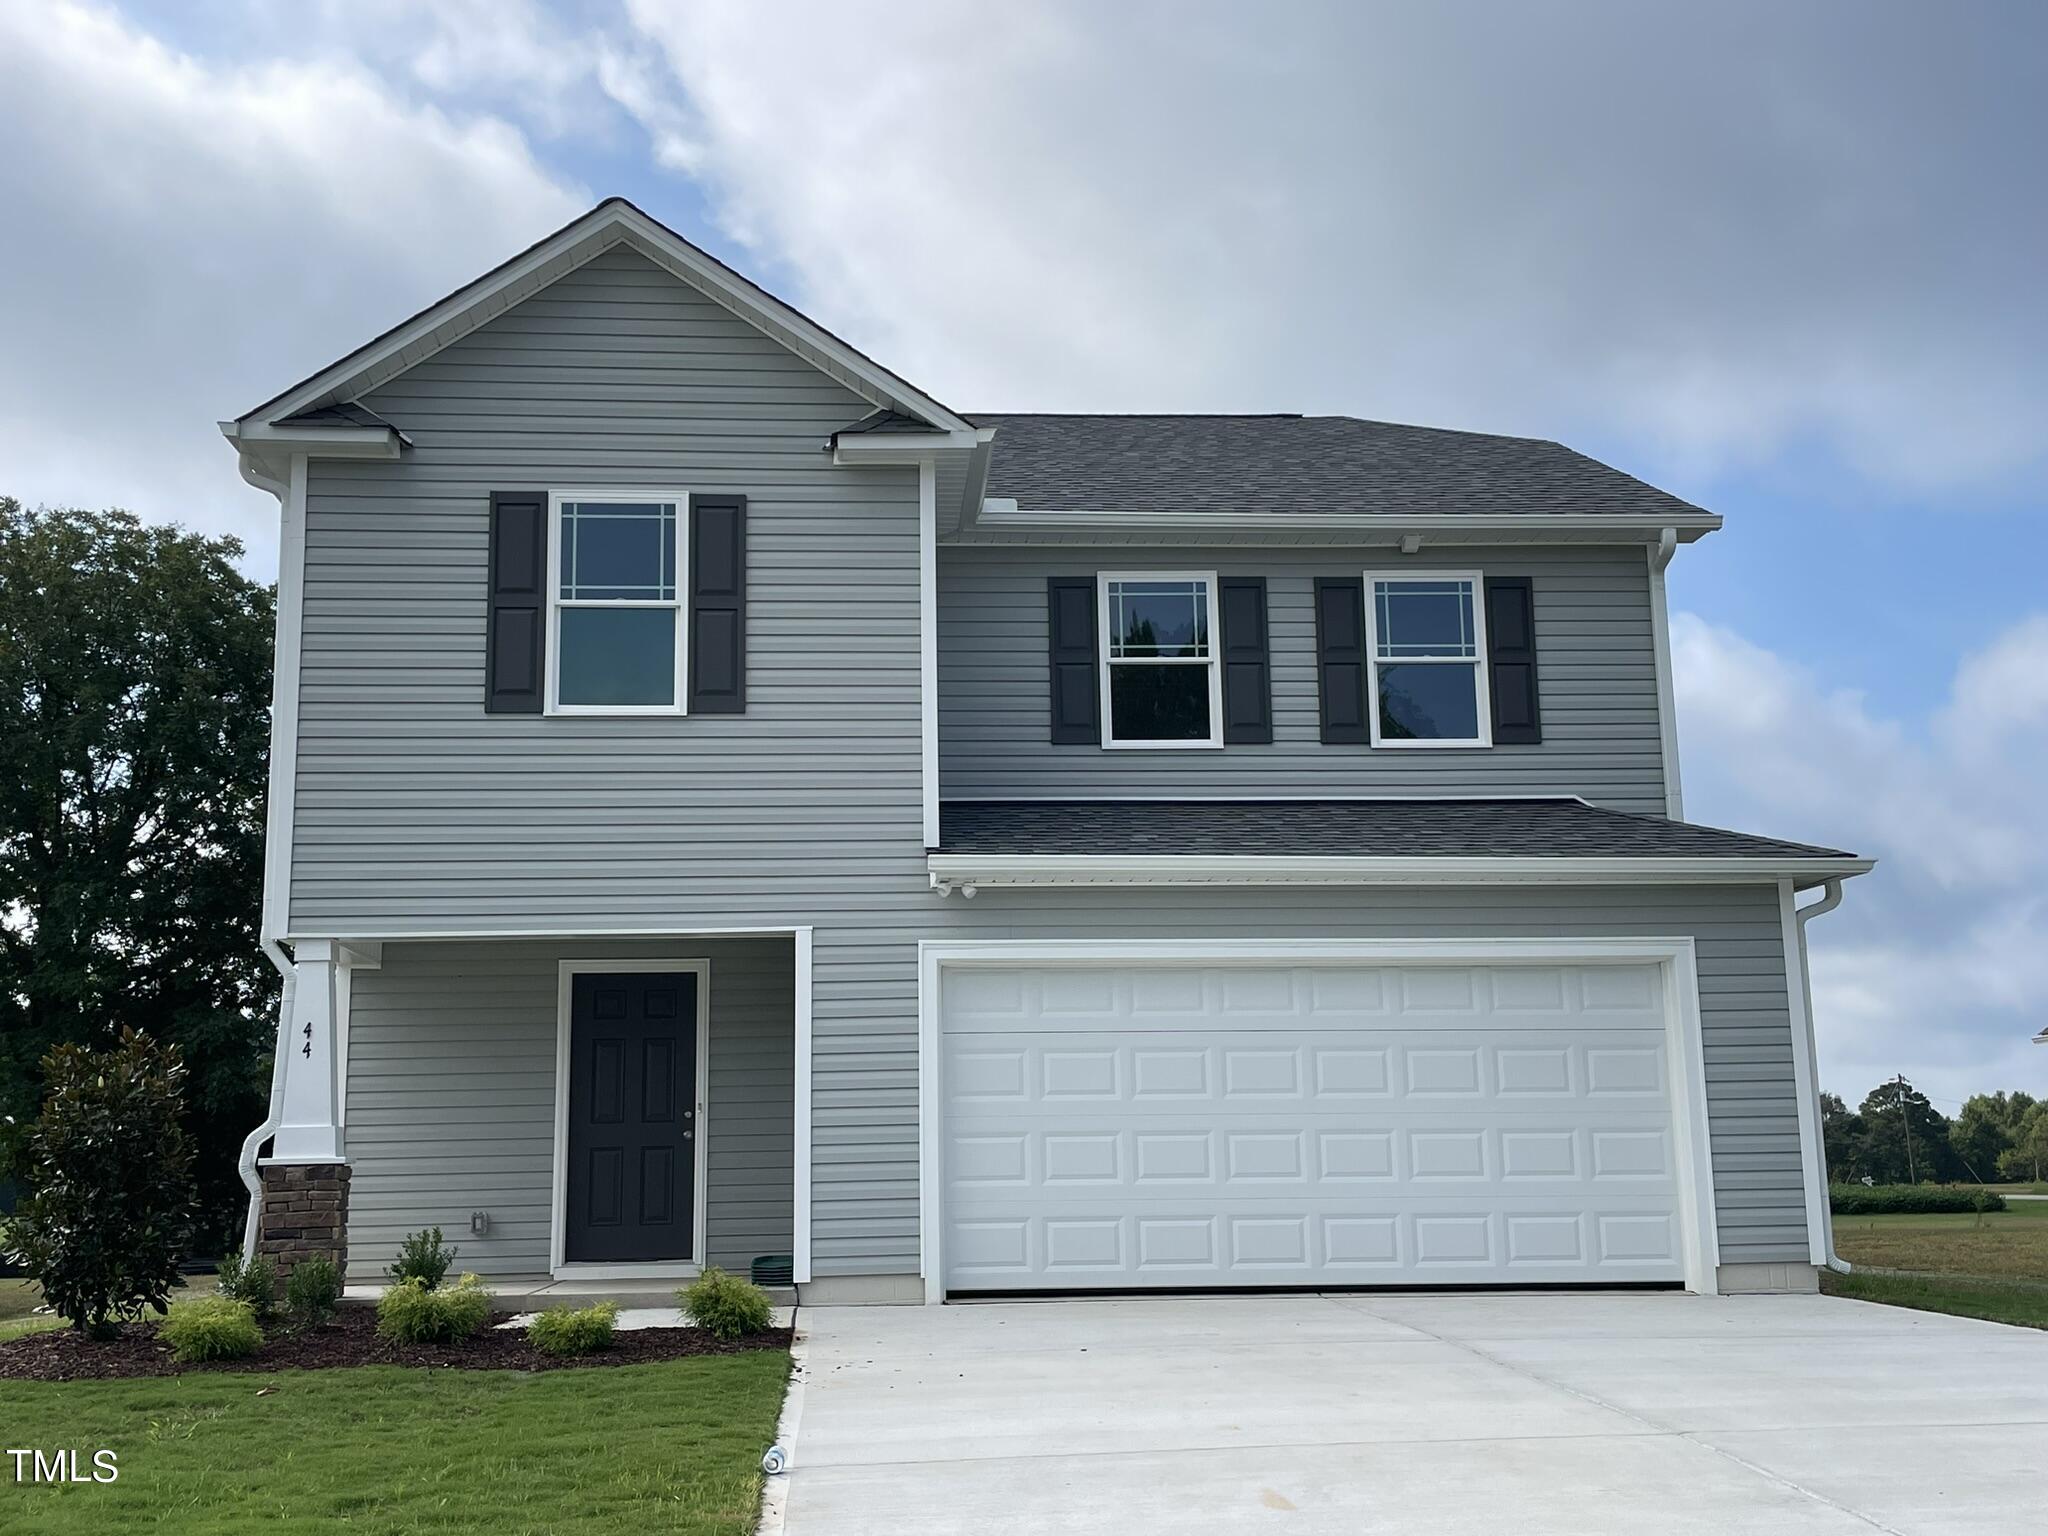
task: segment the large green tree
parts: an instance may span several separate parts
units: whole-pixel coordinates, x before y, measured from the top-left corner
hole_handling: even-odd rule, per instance
[[[2014,1132],[2013,1145],[2002,1157],[2000,1167],[2005,1177],[2016,1180],[2038,1181],[2048,1176],[2048,1101],[2030,1101],[2019,1116]],[[2026,1094],[2014,1094],[2013,1099],[2028,1099]]]
[[[1858,1113],[1865,1129],[1864,1168],[1882,1184],[1948,1180],[1960,1174],[1960,1164],[1950,1143],[1948,1121],[1911,1083],[1901,1078],[1878,1084],[1863,1100]]]
[[[1998,1177],[2002,1160],[2017,1142],[2027,1111],[2033,1107],[2034,1099],[2024,1091],[1980,1093],[1968,1099],[1950,1125],[1950,1142],[1968,1176],[1988,1183]]]
[[[240,1140],[264,1112],[277,977],[258,950],[274,594],[238,571],[239,542],[145,523],[125,511],[32,510],[0,497],[0,888],[0,1112],[32,1120],[42,1091],[41,1058],[59,1042],[107,1047],[127,1025],[179,1046],[189,1070],[187,1108],[205,1237],[224,1241],[244,1198],[234,1167]]]

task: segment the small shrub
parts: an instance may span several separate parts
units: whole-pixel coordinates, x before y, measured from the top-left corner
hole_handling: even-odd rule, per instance
[[[721,1340],[731,1340],[765,1331],[773,1321],[772,1304],[765,1290],[716,1266],[705,1269],[699,1278],[676,1293],[679,1305],[689,1319]]]
[[[1835,1184],[1830,1186],[1830,1207],[1835,1215],[1964,1214],[2005,1210],[2004,1197],[1976,1186]]]
[[[332,1317],[338,1309],[342,1293],[342,1276],[332,1261],[322,1256],[303,1260],[292,1270],[286,1285],[286,1307],[294,1322],[301,1326],[321,1323]]]
[[[528,1325],[527,1338],[542,1353],[554,1356],[582,1355],[609,1347],[613,1341],[615,1325],[619,1309],[616,1303],[607,1301],[575,1311],[561,1305],[539,1312]]]
[[[441,1285],[459,1250],[444,1244],[442,1228],[437,1227],[409,1234],[403,1241],[393,1262],[385,1272],[394,1285],[410,1280],[417,1280],[429,1291]]]
[[[117,1047],[101,1051],[77,1045],[58,1045],[42,1060],[47,1090],[40,1118],[21,1142],[15,1168],[29,1192],[9,1222],[9,1254],[38,1285],[51,1308],[77,1328],[99,1338],[113,1334],[117,1320],[167,1310],[171,1291],[183,1284],[179,1269],[188,1252],[193,1225],[192,1150],[181,1121],[186,1070],[176,1046],[160,1046],[131,1029],[124,1029]]]
[[[259,1323],[274,1315],[276,1302],[276,1269],[269,1259],[259,1254],[245,1260],[238,1254],[230,1254],[219,1262],[217,1289],[220,1295],[247,1304]]]
[[[186,1362],[244,1358],[257,1352],[264,1339],[252,1307],[246,1302],[221,1295],[185,1299],[171,1306],[158,1335],[171,1345],[174,1358]]]
[[[378,1333],[403,1342],[450,1344],[477,1334],[489,1320],[493,1297],[475,1274],[464,1274],[455,1286],[432,1290],[415,1277],[394,1285],[378,1303]]]

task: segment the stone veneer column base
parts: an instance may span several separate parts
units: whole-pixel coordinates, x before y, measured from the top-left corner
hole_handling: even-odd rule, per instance
[[[315,1256],[330,1259],[339,1275],[346,1275],[350,1167],[346,1164],[273,1164],[261,1166],[262,1202],[257,1251],[275,1265],[280,1290],[295,1266]]]

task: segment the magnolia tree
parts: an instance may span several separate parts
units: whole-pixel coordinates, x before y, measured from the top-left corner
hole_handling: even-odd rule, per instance
[[[113,1049],[100,1051],[68,1044],[51,1050],[41,1064],[47,1092],[41,1116],[22,1142],[15,1166],[30,1190],[7,1229],[10,1254],[40,1286],[47,1302],[74,1327],[98,1337],[109,1336],[119,1320],[139,1317],[146,1308],[163,1314],[189,1252],[193,1230],[192,1149],[181,1123],[186,1072],[178,1051],[128,1028]]]

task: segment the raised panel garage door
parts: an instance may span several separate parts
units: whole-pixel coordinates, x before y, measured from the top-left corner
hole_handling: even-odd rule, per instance
[[[941,985],[943,1272],[948,1291],[1246,1286],[1672,1281],[1685,1275],[1661,973],[1656,966],[1231,965],[948,969]]]

